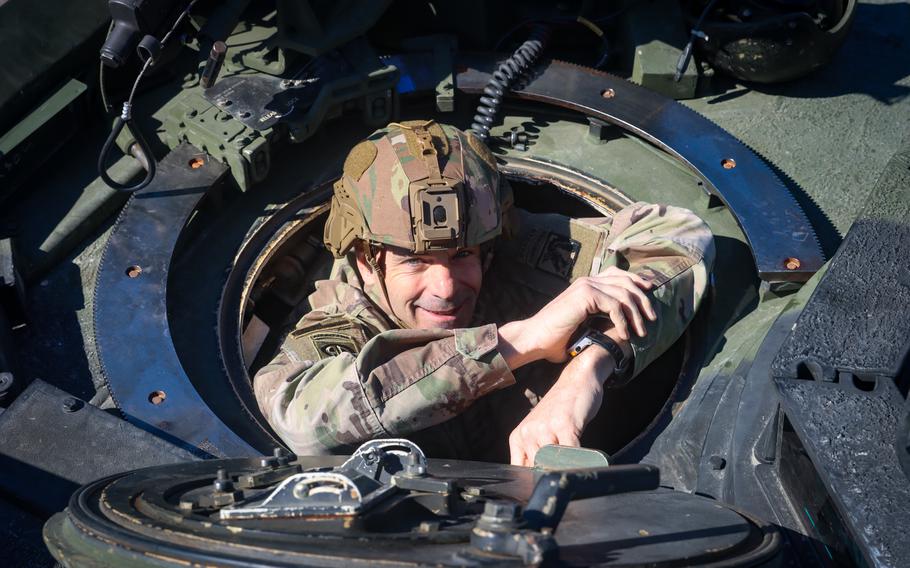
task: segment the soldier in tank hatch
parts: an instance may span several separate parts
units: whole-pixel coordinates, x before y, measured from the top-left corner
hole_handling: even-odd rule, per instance
[[[320,281],[309,299],[312,308],[285,340],[277,356],[254,376],[254,388],[261,411],[277,434],[298,454],[346,453],[372,437],[407,437],[424,446],[430,456],[530,464],[538,448],[548,444],[579,445],[581,433],[600,408],[605,389],[624,385],[671,345],[690,322],[704,294],[714,255],[713,238],[706,224],[687,209],[643,203],[630,204],[612,218],[574,219],[555,214],[532,214],[513,207],[511,191],[487,147],[473,135],[439,123],[413,121],[384,127],[353,148],[336,183],[324,243],[336,258],[330,280]]]

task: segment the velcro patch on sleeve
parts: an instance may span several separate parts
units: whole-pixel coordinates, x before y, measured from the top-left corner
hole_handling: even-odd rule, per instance
[[[363,327],[355,322],[345,318],[320,321],[313,325],[294,330],[288,337],[285,343],[285,348],[294,350],[301,358],[315,361],[328,358],[336,357],[345,353],[357,355],[368,339]]]
[[[581,243],[564,235],[548,232],[544,236],[535,267],[543,271],[566,280],[571,278],[581,247]]]

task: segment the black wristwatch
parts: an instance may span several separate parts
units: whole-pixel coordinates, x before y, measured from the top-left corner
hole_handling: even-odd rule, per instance
[[[570,356],[575,357],[587,348],[593,344],[599,345],[608,351],[614,360],[614,376],[621,382],[626,377],[631,366],[632,357],[626,357],[622,349],[616,342],[606,335],[599,331],[592,328],[587,328],[580,338],[574,342],[568,350]]]

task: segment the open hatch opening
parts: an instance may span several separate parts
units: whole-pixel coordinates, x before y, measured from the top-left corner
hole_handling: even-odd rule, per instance
[[[315,289],[315,281],[328,278],[333,259],[322,245],[322,233],[327,214],[327,201],[330,185],[314,190],[281,208],[274,216],[251,232],[233,269],[222,301],[221,334],[225,365],[235,392],[249,405],[255,405],[251,384],[252,376],[274,357],[286,335],[309,309],[307,298]],[[631,384],[608,392],[601,411],[587,429],[581,443],[614,454],[644,432],[664,407],[680,376],[688,347],[688,333]],[[509,163],[503,169],[513,188],[516,206],[535,213],[557,213],[572,217],[594,217],[612,214],[632,201],[605,182],[590,179],[576,172],[563,172],[533,164]]]

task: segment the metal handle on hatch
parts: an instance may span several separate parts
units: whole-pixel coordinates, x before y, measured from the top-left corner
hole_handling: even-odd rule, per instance
[[[555,530],[562,518],[569,503],[574,499],[583,499],[636,491],[654,490],[659,487],[660,473],[657,467],[649,465],[618,465],[600,468],[553,472],[543,475],[537,483],[524,512],[525,528],[538,531],[545,528]]]

